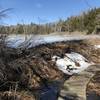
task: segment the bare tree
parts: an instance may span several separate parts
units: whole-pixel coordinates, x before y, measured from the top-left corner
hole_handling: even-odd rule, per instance
[[[5,9],[1,10],[0,8],[0,20],[1,20],[6,17],[8,16],[7,13],[9,11],[13,9],[11,8],[7,8],[9,9]],[[0,47],[2,45],[3,48],[5,45],[5,39],[7,35],[8,34],[0,34]],[[2,49],[1,51],[3,51]]]
[[[3,18],[7,17],[7,15],[8,17],[7,12],[12,10],[12,8],[10,8],[6,9],[0,10],[0,20]]]

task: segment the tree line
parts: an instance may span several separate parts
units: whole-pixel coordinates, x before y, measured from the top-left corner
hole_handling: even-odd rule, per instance
[[[50,23],[42,24],[38,24],[32,23],[25,25],[27,24],[19,24],[15,25],[7,26],[0,25],[0,34],[49,34],[55,32],[75,32],[73,31],[86,32],[88,34],[92,34],[92,33],[97,31],[95,30],[99,30],[100,33],[100,8],[95,8],[93,9],[92,9],[86,12],[84,12],[80,15],[76,16],[72,16],[68,18],[65,20],[60,19],[58,22]]]

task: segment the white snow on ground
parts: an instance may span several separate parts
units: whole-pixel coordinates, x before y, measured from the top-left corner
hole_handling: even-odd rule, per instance
[[[8,47],[16,48],[21,44],[26,41],[25,38],[25,37],[30,38],[32,36],[30,35],[26,35],[28,36],[23,35],[19,35],[11,34],[13,35],[9,35],[6,39],[6,43]]]
[[[30,34],[32,35],[27,35],[27,36],[23,34],[22,35],[18,35],[12,34],[14,35],[9,35],[6,39],[7,46],[15,48],[25,47],[29,48],[34,47],[41,44],[51,43],[55,42],[66,41],[77,40],[81,40],[90,38],[90,36],[78,35],[80,36],[66,35],[52,35],[54,34],[46,35],[34,35]],[[27,37],[27,39],[24,38]]]
[[[77,73],[78,73],[84,70],[89,66],[93,64],[92,61],[90,64],[87,59],[80,54],[78,53],[72,52],[70,53],[66,53],[64,58],[61,58],[57,56],[53,56],[52,59],[52,61],[55,61],[58,68],[60,70],[69,75],[71,75]]]
[[[27,36],[27,38],[25,41],[25,35],[11,35],[7,37],[6,42],[9,47],[17,48],[24,47],[30,48],[33,47],[37,46],[37,45],[49,43],[58,42],[58,41],[61,42],[59,41],[73,40],[73,37],[69,36],[54,35],[33,35]],[[74,40],[78,40],[82,38],[81,37],[77,38],[78,37],[74,37]]]
[[[100,45],[95,45],[95,47],[94,45],[95,49],[100,49]]]

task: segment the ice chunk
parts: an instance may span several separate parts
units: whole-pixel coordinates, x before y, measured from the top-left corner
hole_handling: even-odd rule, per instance
[[[93,63],[89,63],[87,59],[80,54],[78,53],[73,52],[69,53],[66,53],[64,57],[65,58],[61,58],[57,56],[53,56],[52,59],[53,62],[54,60],[58,68],[59,69],[65,73],[69,75],[71,75],[77,73],[78,73],[84,70]],[[79,64],[76,64],[77,63]]]

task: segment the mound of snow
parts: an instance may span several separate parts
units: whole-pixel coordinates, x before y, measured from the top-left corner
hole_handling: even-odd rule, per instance
[[[89,63],[87,59],[80,54],[78,53],[72,52],[70,53],[66,53],[64,57],[63,58],[57,57],[59,56],[54,56],[52,57],[52,61],[55,61],[56,65],[57,65],[58,69],[69,75],[71,75],[77,73],[78,73],[84,70],[89,66],[93,64],[94,63]]]

